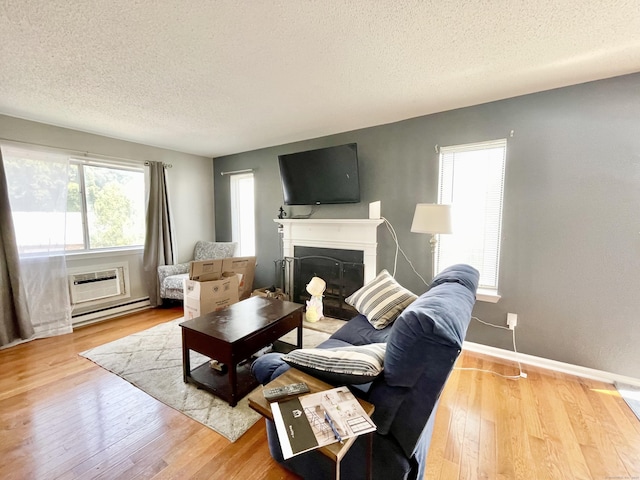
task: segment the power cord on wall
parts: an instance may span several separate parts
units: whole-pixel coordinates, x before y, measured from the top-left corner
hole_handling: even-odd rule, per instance
[[[314,214],[318,207],[317,205],[312,205],[310,210],[307,214],[291,216],[290,218],[293,219],[308,219]]]
[[[381,217],[390,233],[396,245],[396,250],[394,260],[394,266],[392,275],[395,279],[395,277],[397,266],[398,252],[400,252],[411,267],[414,272],[423,282],[428,288],[430,285],[417,271],[412,263],[409,259],[406,254],[399,245],[399,242],[395,230],[389,221],[385,217]]]
[[[472,368],[460,367],[454,367],[455,370],[468,371],[477,371],[481,372],[490,373],[507,379],[516,380],[522,378],[527,378],[527,374],[522,370],[522,366],[519,360],[515,360],[518,364],[519,371],[519,375],[505,375],[495,372],[491,370]],[[485,325],[492,327],[512,331],[512,336],[513,350],[517,355],[515,328],[513,329],[506,327],[489,323],[482,320],[477,317],[473,316],[472,318]]]
[[[396,245],[396,250],[394,258],[394,266],[392,276],[395,277],[397,267],[398,253],[399,251],[411,267],[414,272],[423,282],[428,288],[430,285],[417,271],[414,266],[400,246],[395,230],[389,221],[385,217],[381,217],[390,233]],[[519,375],[514,375],[510,376],[501,374],[490,370],[473,368],[455,367],[454,370],[471,371],[476,371],[489,373],[508,379],[516,380],[522,378],[527,378],[527,374],[522,369],[520,361],[516,360],[519,368]],[[484,321],[475,316],[471,318],[485,325],[506,330],[510,330],[512,334],[513,351],[517,354],[515,330],[508,327],[492,324]]]

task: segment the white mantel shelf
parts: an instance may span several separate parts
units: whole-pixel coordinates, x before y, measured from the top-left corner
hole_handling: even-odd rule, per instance
[[[375,278],[377,258],[377,227],[382,223],[384,219],[272,219],[277,224],[282,225],[283,245],[283,257],[294,257],[294,246],[300,246],[354,250],[363,250],[364,262],[364,276],[365,283]]]
[[[285,224],[312,224],[316,223],[323,224],[351,224],[368,225],[368,224],[377,226],[383,222],[383,219],[351,219],[347,218],[337,219],[326,219],[320,218],[318,219],[273,219],[274,223]]]

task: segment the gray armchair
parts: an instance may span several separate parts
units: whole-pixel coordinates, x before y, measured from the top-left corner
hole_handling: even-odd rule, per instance
[[[183,300],[183,280],[188,277],[190,262],[180,264],[160,266],[158,268],[158,278],[160,286],[160,297],[163,299],[172,299]],[[237,242],[220,242],[198,241],[194,248],[194,261],[225,258],[234,256],[237,245]]]

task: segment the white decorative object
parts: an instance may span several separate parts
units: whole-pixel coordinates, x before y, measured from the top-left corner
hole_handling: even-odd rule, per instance
[[[306,291],[311,295],[311,299],[306,302],[305,320],[309,322],[315,322],[323,318],[323,312],[322,295],[326,288],[326,282],[319,277],[313,277],[306,287]]]

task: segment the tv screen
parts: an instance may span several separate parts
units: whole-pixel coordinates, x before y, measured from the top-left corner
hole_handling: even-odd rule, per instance
[[[343,145],[283,155],[279,156],[279,166],[285,205],[308,205],[354,203],[360,202],[360,196],[358,168],[357,143]]]

